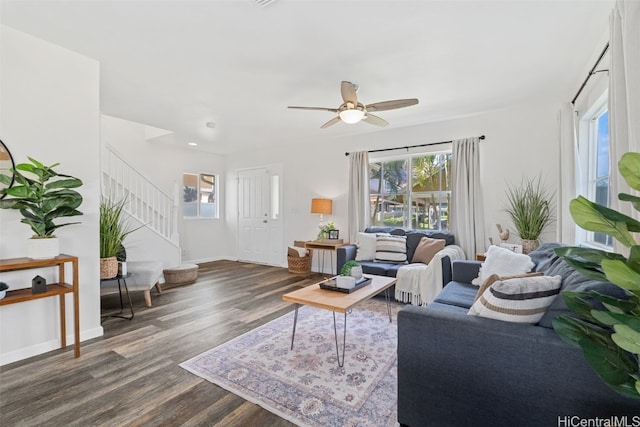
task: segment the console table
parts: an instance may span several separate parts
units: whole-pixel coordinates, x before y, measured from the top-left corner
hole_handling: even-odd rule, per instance
[[[324,251],[322,259],[322,266],[320,269],[320,273],[324,273],[324,254],[327,252],[336,252],[337,248],[345,245],[349,243],[344,243],[343,239],[330,239],[326,240],[322,240],[306,241],[304,244],[305,249],[310,250],[312,258],[314,251]],[[331,268],[332,275],[334,274],[333,263],[333,254],[330,254]]]
[[[66,348],[66,320],[65,295],[69,293],[73,293],[74,323],[74,337],[75,341],[74,350],[74,357],[80,357],[80,333],[79,310],[79,301],[78,284],[79,280],[78,269],[78,257],[61,254],[59,256],[48,259],[17,258],[0,260],[0,272],[5,272],[47,267],[58,267],[58,282],[47,285],[46,292],[33,294],[30,287],[25,289],[12,290],[8,290],[5,298],[0,300],[0,306],[14,304],[44,298],[58,296],[60,308],[60,318],[61,348]],[[70,284],[65,282],[65,263],[71,263],[73,268],[73,282]]]

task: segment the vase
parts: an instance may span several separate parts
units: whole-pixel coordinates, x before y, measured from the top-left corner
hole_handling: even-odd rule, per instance
[[[349,275],[355,278],[356,278],[356,280],[361,278],[363,274],[363,271],[361,266],[352,266]]]
[[[522,242],[522,250],[524,254],[527,254],[531,252],[539,247],[539,241],[537,240],[533,240],[523,239]]]
[[[109,279],[116,277],[118,273],[118,262],[116,257],[101,258],[100,261],[100,280]]]
[[[27,257],[33,259],[48,259],[53,258],[59,255],[59,239],[54,237],[40,238],[34,238],[36,237],[28,239],[27,244]]]

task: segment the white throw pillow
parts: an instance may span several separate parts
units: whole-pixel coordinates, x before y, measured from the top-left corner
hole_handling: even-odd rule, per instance
[[[473,304],[467,314],[516,323],[537,324],[548,308],[553,302],[559,293],[561,288],[562,276],[531,276],[502,280],[495,280]]]
[[[500,276],[510,276],[522,274],[530,272],[535,265],[528,255],[515,253],[507,249],[492,244],[485,254],[486,258],[481,267],[477,278],[472,281],[472,284],[479,286],[490,276],[493,274]]]
[[[375,259],[376,247],[377,241],[377,237],[375,233],[369,233],[359,232],[357,239],[357,252],[355,260],[358,261],[371,261]]]

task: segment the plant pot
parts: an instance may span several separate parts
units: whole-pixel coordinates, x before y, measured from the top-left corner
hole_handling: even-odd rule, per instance
[[[116,277],[118,273],[118,262],[116,257],[102,258],[100,260],[100,280],[106,279],[110,279]]]
[[[363,271],[361,266],[355,266],[351,268],[350,273],[349,275],[355,278],[356,280],[361,278],[363,274]]]
[[[28,240],[27,245],[27,257],[34,259],[47,259],[56,257],[60,254],[59,249],[59,239],[54,237],[47,238],[32,238]]]
[[[355,287],[356,281],[357,280],[353,277],[349,276],[338,276],[336,279],[336,285],[341,288],[348,289]]]
[[[522,250],[524,254],[527,254],[531,252],[539,247],[539,241],[537,240],[527,240],[523,239],[522,242]]]

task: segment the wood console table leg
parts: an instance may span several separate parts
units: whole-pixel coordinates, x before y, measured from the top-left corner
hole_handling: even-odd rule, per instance
[[[80,327],[79,304],[79,280],[78,263],[77,259],[73,263],[73,286],[74,290],[73,294],[74,304],[74,337],[75,341],[74,346],[74,357],[76,358],[80,357]]]
[[[60,322],[61,344],[61,348],[66,348],[66,315],[65,298],[65,294],[59,295],[60,317]]]

